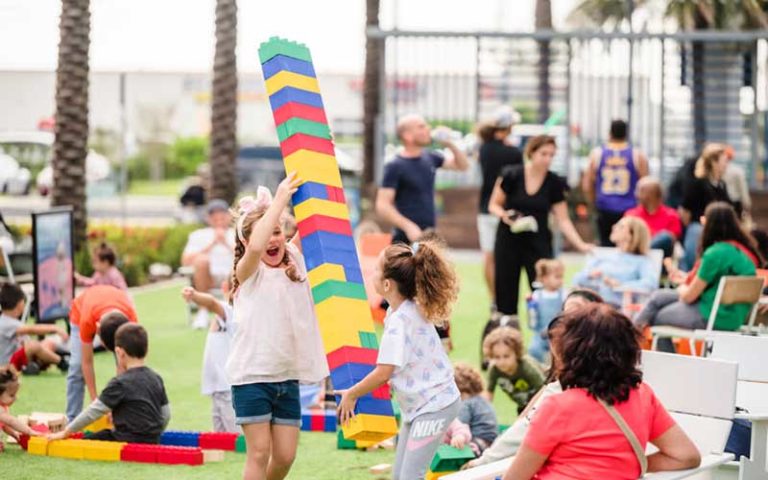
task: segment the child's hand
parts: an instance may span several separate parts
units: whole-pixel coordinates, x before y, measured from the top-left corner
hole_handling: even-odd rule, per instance
[[[296,172],[290,172],[286,178],[280,183],[276,191],[275,200],[278,200],[287,205],[287,204],[290,199],[292,194],[296,192],[301,181],[297,176]]]
[[[466,443],[465,439],[463,435],[457,435],[452,438],[450,442],[450,445],[455,448],[460,450],[463,449],[466,444]]]
[[[69,431],[66,429],[62,431],[57,433],[53,433],[46,435],[46,437],[48,441],[52,441],[66,439],[69,435]]]
[[[343,426],[355,416],[354,410],[356,403],[356,398],[351,394],[349,390],[336,390],[333,395],[340,395],[341,397],[337,409],[337,414],[340,422]]]
[[[196,291],[193,287],[189,286],[183,288],[181,293],[183,298],[188,302],[192,301],[192,298],[196,292]]]

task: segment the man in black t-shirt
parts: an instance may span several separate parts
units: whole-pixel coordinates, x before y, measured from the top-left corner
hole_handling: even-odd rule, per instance
[[[466,155],[455,146],[447,137],[448,129],[442,129],[437,132],[437,141],[450,150],[453,154],[451,158],[446,158],[440,153],[426,149],[430,144],[432,139],[430,126],[422,116],[413,114],[402,117],[398,123],[397,134],[403,145],[402,151],[392,160],[385,165],[383,179],[376,198],[376,211],[386,221],[394,226],[393,242],[404,242],[409,243],[417,240],[425,229],[435,227],[436,221],[434,194],[435,173],[438,168],[464,171],[469,167]]]
[[[158,443],[161,435],[170,420],[170,408],[162,378],[143,364],[148,348],[148,340],[146,330],[140,325],[133,323],[125,323],[117,329],[114,339],[114,351],[119,368],[123,372],[111,380],[95,401],[66,427],[64,431],[49,436],[49,440],[66,438],[73,433],[82,430],[94,421],[111,412],[115,428],[87,434],[84,438],[92,440],[115,441],[138,443]]]

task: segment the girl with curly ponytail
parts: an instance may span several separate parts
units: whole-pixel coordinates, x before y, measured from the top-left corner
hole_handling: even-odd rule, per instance
[[[345,423],[353,417],[356,400],[389,381],[399,401],[403,419],[398,437],[404,446],[398,448],[393,469],[393,479],[424,478],[425,473],[451,421],[457,416],[460,405],[460,394],[454,379],[453,369],[434,327],[449,319],[458,291],[458,281],[453,268],[435,241],[421,241],[412,245],[394,244],[382,252],[372,278],[375,289],[390,304],[375,369],[360,382],[348,390],[340,392],[339,414],[341,422]]]
[[[298,382],[317,383],[329,375],[309,285],[306,279],[307,274],[298,236],[288,242],[282,229],[281,220],[300,181],[291,173],[278,187],[274,200],[267,188],[259,187],[257,198],[247,197],[240,200],[236,223],[237,236],[230,301],[234,312],[234,328],[226,369],[231,389],[237,424],[242,426],[246,439],[247,452],[244,478],[266,478],[268,470],[274,478],[284,478],[288,473],[297,449],[301,413]]]

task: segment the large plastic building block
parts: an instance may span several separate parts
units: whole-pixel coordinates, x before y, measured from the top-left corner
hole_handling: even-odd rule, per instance
[[[308,48],[303,44],[276,37],[271,37],[269,41],[261,44],[259,50],[259,57],[262,64],[268,61],[277,55],[281,55],[301,60],[312,63],[311,55]]]
[[[281,142],[280,146],[283,157],[286,157],[299,150],[303,149],[316,152],[324,153],[330,155],[335,155],[335,148],[333,143],[330,139],[320,138],[303,134],[297,134]]]
[[[305,256],[311,256],[318,250],[342,250],[355,253],[357,252],[354,240],[351,235],[333,233],[320,230],[301,239],[302,249]]]
[[[239,435],[237,433],[223,432],[205,432],[199,434],[199,448],[205,449],[235,451],[236,447],[236,442]]]
[[[289,103],[294,102],[308,105],[319,108],[323,108],[322,100],[320,95],[316,93],[303,90],[288,86],[269,96],[270,105],[273,111]],[[328,139],[331,137],[322,137]]]
[[[126,443],[122,442],[100,441],[86,441],[83,445],[83,458],[86,460],[92,460],[116,462],[121,460],[121,452]]]
[[[265,81],[267,93],[271,95],[283,88],[289,86],[316,93],[320,93],[319,85],[316,78],[287,71],[284,71],[277,73]]]
[[[425,475],[424,479],[427,480],[435,480],[447,475],[451,473],[455,473],[455,471],[438,472],[434,472],[430,470],[428,470]]]
[[[371,392],[371,395],[373,398],[385,400],[391,400],[391,392],[388,384],[384,384],[379,387]]]
[[[284,159],[285,168],[286,172],[293,173],[303,182],[311,182],[318,183],[338,188],[342,187],[342,181],[335,157],[323,153],[300,149]],[[329,196],[327,191],[319,199],[327,199],[341,203]],[[294,202],[295,205],[301,202]]]
[[[313,215],[319,214],[349,221],[349,212],[347,206],[344,204],[328,200],[323,200],[311,198],[295,206],[294,211],[297,221],[299,222]]]
[[[208,450],[203,450],[203,460],[204,464],[212,463],[217,462],[223,462],[225,459],[225,450]]]
[[[351,420],[342,426],[345,438],[350,439],[373,442],[380,442],[393,436],[398,432],[397,424],[393,416],[387,416],[363,414],[359,414],[354,416]]]
[[[363,300],[367,300],[365,289],[362,284],[350,282],[342,282],[334,280],[329,280],[312,288],[312,294],[315,303],[319,303],[331,297],[354,298]]]
[[[344,436],[343,430],[339,429],[337,433],[337,448],[342,450],[347,449],[351,450],[357,448],[355,440],[347,439]]]
[[[346,204],[346,198],[344,192],[343,187],[338,187],[330,185],[327,185],[328,195],[328,199],[340,203]]]
[[[239,435],[236,441],[236,452],[240,452],[242,453],[246,452],[246,441],[244,435]]]
[[[355,410],[355,414],[367,414],[387,416],[393,416],[393,409],[391,399],[382,400],[374,398],[369,394],[358,399],[356,403]]]
[[[109,421],[109,416],[105,415],[90,424],[83,429],[84,431],[97,432],[102,430],[109,429],[113,428],[113,425]]]
[[[120,456],[121,461],[129,462],[150,463],[157,463],[158,454],[160,447],[156,445],[146,444],[140,444],[128,443],[122,448]]]
[[[84,440],[57,440],[49,443],[48,446],[48,456],[83,460],[83,444]]]
[[[291,118],[300,118],[320,123],[324,123],[327,124],[328,122],[324,109],[303,104],[296,102],[290,102],[285,104],[276,111],[274,112],[274,116],[276,125],[280,125]]]
[[[359,264],[356,252],[343,250],[325,249],[318,252],[313,252],[313,254],[305,257],[305,263],[308,269],[312,269],[323,264],[328,263],[342,265],[344,268],[347,281],[362,283],[362,275],[353,276],[350,272],[350,270],[354,273],[355,268],[359,270]]]
[[[294,135],[300,133],[321,138],[332,139],[328,125],[324,123],[320,123],[294,117],[277,126],[277,132],[278,138],[281,142]]]
[[[48,448],[49,442],[45,437],[39,436],[30,437],[28,441],[27,448],[28,453],[35,455],[46,456],[48,453]]]
[[[475,456],[470,447],[466,446],[462,449],[457,449],[449,445],[440,445],[430,465],[430,470],[434,472],[451,472],[460,470],[464,464],[475,458]]]
[[[374,332],[360,331],[359,333],[360,341],[361,345],[366,348],[373,349],[378,349],[378,341],[376,336]]]
[[[322,231],[345,235],[352,235],[351,225],[348,221],[321,215],[314,215],[305,219],[297,224],[299,232],[302,237],[310,235],[315,232]]]
[[[359,336],[359,331],[371,325],[367,322],[372,322],[370,310],[366,301],[358,299],[354,299],[337,297],[331,297],[316,305],[316,315],[319,321],[326,324],[333,329],[333,322],[341,329],[348,330],[352,328],[355,330],[351,336],[355,340],[347,345],[356,346],[361,346]],[[331,348],[326,345],[326,352],[330,352],[335,350],[340,347]]]
[[[375,365],[371,365],[352,363],[346,363],[337,367],[330,371],[330,374],[333,385],[336,389],[347,389],[363,379],[374,369]]]
[[[323,264],[307,272],[310,284],[315,285],[330,280],[347,281],[344,267],[340,265],[330,264]]]
[[[304,181],[298,188],[292,197],[292,204],[297,205],[311,198],[315,198],[325,200],[329,200],[327,185],[321,183],[309,181]]]
[[[304,431],[331,432],[336,432],[336,410],[329,410],[311,409],[302,411],[302,417],[301,430]]]
[[[327,353],[327,358],[329,369],[332,370],[346,363],[354,363],[371,365],[375,365],[378,355],[378,351],[374,349],[350,346],[345,346]]]
[[[170,431],[166,431],[161,435],[160,444],[163,445],[198,447],[199,445],[199,432]]]
[[[276,55],[262,65],[263,74],[265,79],[268,79],[282,71],[287,71],[307,76],[316,77],[316,75],[312,63],[307,61],[283,55]]]
[[[202,449],[195,447],[167,446],[163,445],[158,448],[157,459],[157,463],[173,465],[203,465],[203,454]]]

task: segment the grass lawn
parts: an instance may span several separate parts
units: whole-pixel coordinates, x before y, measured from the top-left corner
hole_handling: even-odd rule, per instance
[[[206,332],[190,330],[186,325],[186,311],[179,293],[180,285],[134,293],[140,321],[150,333],[150,351],[147,363],[164,378],[172,410],[170,429],[211,431],[210,400],[200,394],[200,368]],[[195,467],[78,461],[28,455],[14,445],[9,445],[5,454],[0,454],[3,479],[44,480],[84,478],[110,479],[119,477],[123,480],[239,478],[244,461],[243,454],[228,453],[224,462]],[[394,451],[361,452],[336,449],[335,434],[302,432],[297,458],[289,479],[334,480],[373,479],[367,467],[393,461]],[[453,360],[479,365],[479,337],[488,315],[488,297],[482,278],[479,264],[460,263],[456,265],[462,281],[460,297],[452,324],[453,351],[451,355]],[[63,375],[53,369],[37,377],[24,378],[18,401],[12,408],[12,413],[21,414],[33,411],[63,412],[65,404],[65,381]],[[114,364],[110,355],[102,353],[96,356],[98,384],[102,388],[114,373]],[[501,423],[509,424],[516,415],[515,405],[503,394],[497,394],[494,403]]]
[[[181,187],[184,181],[183,179],[168,179],[160,181],[142,180],[134,180],[130,182],[128,190],[128,195],[150,195],[154,196],[159,195],[177,197],[181,195]]]

